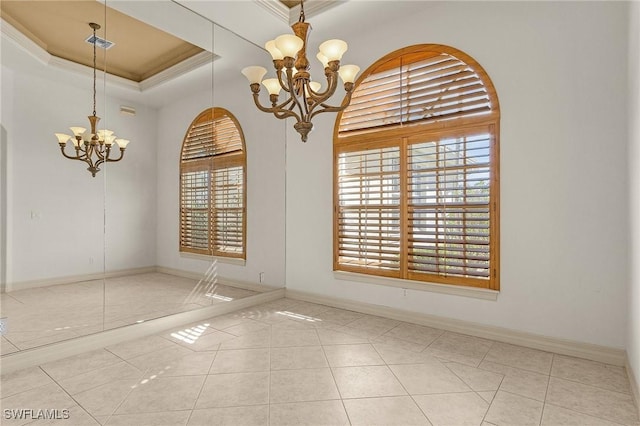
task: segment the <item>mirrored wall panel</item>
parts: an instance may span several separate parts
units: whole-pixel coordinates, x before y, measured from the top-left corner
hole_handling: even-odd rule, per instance
[[[0,262],[2,335],[0,345],[3,356],[28,349],[248,297],[285,285],[284,124],[256,111],[240,69],[252,58],[267,54],[263,50],[175,2],[132,2],[2,1],[2,90],[0,168]]]

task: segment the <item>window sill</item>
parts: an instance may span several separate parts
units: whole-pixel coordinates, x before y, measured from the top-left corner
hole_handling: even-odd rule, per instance
[[[233,258],[217,256],[213,256],[184,252],[180,252],[180,257],[185,258],[206,261],[212,263],[216,262],[219,263],[231,264],[235,265],[244,266],[246,265],[246,260],[239,258]]]
[[[423,291],[468,297],[486,300],[497,300],[499,292],[494,290],[470,287],[441,284],[437,284],[393,278],[382,277],[357,273],[340,271],[334,271],[334,278],[340,280],[361,282],[370,284],[388,286]]]

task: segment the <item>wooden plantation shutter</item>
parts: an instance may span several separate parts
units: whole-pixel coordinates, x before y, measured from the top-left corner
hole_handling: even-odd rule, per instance
[[[499,108],[495,90],[485,71],[471,57],[453,48],[439,45],[419,45],[399,50],[377,61],[359,78],[350,105],[337,118],[334,137],[334,178],[335,182],[334,235],[334,269],[421,281],[499,289],[498,170],[498,142]]]
[[[408,190],[407,196],[408,244],[408,278],[419,278],[418,274],[422,273],[461,278],[477,278],[488,279],[490,274],[489,234],[490,230],[490,136],[487,132],[473,135],[427,140],[419,136],[408,147]]]
[[[358,88],[353,95],[349,107],[343,112],[338,131],[343,135],[351,131],[389,126],[412,122],[432,122],[440,120],[452,119],[490,112],[491,108],[487,89],[481,80],[479,73],[468,64],[448,53],[422,52],[422,54],[403,55],[390,61],[359,83]],[[395,68],[386,69],[391,66]]]
[[[246,201],[246,159],[244,147],[244,140],[240,126],[231,113],[221,108],[212,108],[204,111],[193,121],[186,134],[182,148],[180,168],[180,251],[209,255],[245,258]]]
[[[186,169],[181,172],[181,195],[180,202],[181,206],[180,225],[180,250],[203,254],[209,254],[209,245],[210,223],[209,219],[210,203],[209,176],[209,170],[190,170]]]
[[[240,165],[230,165],[224,167],[214,168],[211,182],[214,196],[213,203],[213,212],[215,228],[213,233],[214,237],[213,246],[215,256],[228,254],[243,255],[244,249],[244,167]]]
[[[399,150],[395,147],[341,153],[338,161],[339,173],[338,190],[341,195],[341,208],[338,215],[339,242],[338,253],[341,264],[346,266],[365,267],[375,270],[382,274],[392,275],[399,270],[400,230],[400,197]]]

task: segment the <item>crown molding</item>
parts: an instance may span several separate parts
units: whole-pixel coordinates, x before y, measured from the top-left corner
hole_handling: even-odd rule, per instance
[[[60,70],[71,72],[84,76],[91,79],[93,75],[93,68],[55,56],[51,55],[51,57],[47,65]],[[135,91],[141,92],[140,84],[134,81],[108,73],[106,79],[108,84]],[[98,75],[103,74],[102,71],[98,70]]]
[[[13,42],[41,63],[48,64],[52,56],[45,50],[26,36],[16,28],[4,19],[0,17],[0,27],[2,36],[5,37]]]
[[[140,92],[143,92],[180,76],[200,67],[211,63],[220,57],[205,50],[170,67],[138,83]]]
[[[277,0],[254,0],[255,3],[267,10],[284,22],[290,25],[298,21],[300,10],[300,6],[297,6],[290,9]],[[348,1],[349,0],[319,0],[317,1],[308,2],[305,6],[305,14],[306,18],[311,18],[341,3]]]
[[[290,19],[290,12],[289,8],[277,0],[254,0],[254,2],[274,15],[284,22],[288,23]]]
[[[308,19],[320,14],[342,3],[344,3],[349,0],[320,0],[309,2],[305,4],[305,17]],[[298,21],[300,12],[300,6],[296,6],[290,9],[288,22],[289,26]]]
[[[34,42],[12,25],[0,17],[0,24],[2,37],[10,40],[22,50],[34,58],[43,65],[78,74],[91,78],[93,74],[93,68],[71,61],[50,54],[40,46]],[[157,86],[176,78],[193,70],[209,63],[219,57],[206,50],[187,59],[140,82],[136,82],[131,80],[108,73],[107,84],[138,92],[143,92]]]

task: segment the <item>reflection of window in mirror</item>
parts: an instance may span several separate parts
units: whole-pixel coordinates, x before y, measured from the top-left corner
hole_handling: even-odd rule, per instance
[[[188,128],[182,146],[180,161],[180,251],[183,252],[245,259],[246,197],[246,157],[242,130],[236,118],[228,110],[216,107],[205,110],[196,117]]]

